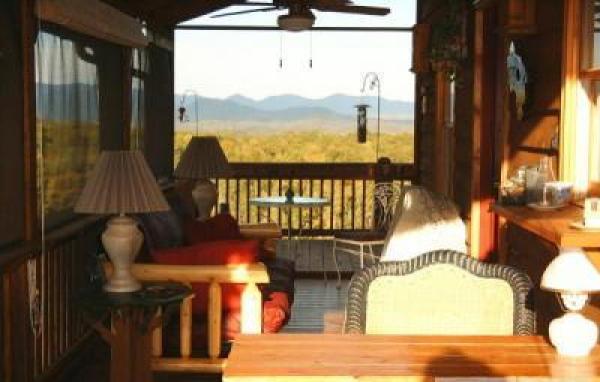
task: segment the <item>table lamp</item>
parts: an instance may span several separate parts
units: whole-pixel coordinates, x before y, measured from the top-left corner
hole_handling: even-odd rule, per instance
[[[107,292],[131,292],[141,289],[141,284],[131,275],[131,266],[140,249],[143,242],[143,235],[138,228],[135,220],[125,215],[127,213],[137,213],[166,211],[170,209],[142,153],[138,151],[103,151],[100,156],[73,210],[78,213],[99,214],[117,214],[108,221],[106,230],[102,233],[102,243],[114,267],[113,275],[103,287]]]
[[[182,155],[175,171],[175,177],[179,179],[184,179],[195,180],[196,183],[192,191],[192,196],[196,205],[198,220],[205,220],[209,218],[212,210],[217,202],[217,188],[208,178],[226,177],[231,175],[231,168],[217,138],[213,136],[194,136],[190,141]]]
[[[560,355],[577,357],[588,355],[597,342],[598,336],[598,329],[596,324],[583,316],[580,312],[585,306],[589,298],[589,294],[600,291],[600,275],[594,266],[587,257],[583,250],[576,248],[566,248],[560,250],[559,254],[548,266],[544,272],[541,282],[541,288],[560,294],[559,302],[565,314],[550,323],[549,332],[550,340]]]

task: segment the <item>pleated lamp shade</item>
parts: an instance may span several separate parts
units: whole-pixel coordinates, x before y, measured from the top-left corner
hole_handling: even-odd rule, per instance
[[[192,137],[183,153],[175,171],[175,177],[181,179],[206,179],[216,177],[226,177],[231,175],[231,168],[217,138],[213,136]]]
[[[142,153],[138,151],[103,151],[84,188],[74,208],[75,212],[94,214],[112,214],[154,212],[165,211],[170,209]]]

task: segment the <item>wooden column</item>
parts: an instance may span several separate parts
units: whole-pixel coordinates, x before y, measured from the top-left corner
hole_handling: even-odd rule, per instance
[[[494,106],[495,94],[494,89],[496,65],[495,58],[495,13],[493,9],[477,9],[475,13],[475,39],[473,120],[472,172],[471,195],[470,252],[473,257],[484,260],[491,254],[495,247],[495,231],[496,219],[491,210],[491,206],[494,200],[493,189],[493,153],[494,147],[493,143],[492,128],[494,120]]]

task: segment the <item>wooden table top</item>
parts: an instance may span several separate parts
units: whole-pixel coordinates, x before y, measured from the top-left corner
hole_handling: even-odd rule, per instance
[[[494,205],[493,209],[495,213],[513,223],[553,243],[558,247],[573,247],[596,248],[600,247],[600,232],[597,230],[582,230],[569,226],[573,222],[583,220],[583,208],[574,205],[570,205],[560,209],[552,211],[540,211],[524,206],[510,206]]]
[[[227,382],[247,381],[298,381],[315,380],[338,381],[375,380],[397,377],[416,377],[409,380],[420,380],[424,377],[500,377],[507,376],[575,378],[600,376],[600,349],[596,348],[589,357],[577,358],[567,358],[558,356],[555,350],[543,337],[531,336],[391,336],[324,334],[277,334],[273,335],[242,335],[235,341],[224,371],[223,380]]]

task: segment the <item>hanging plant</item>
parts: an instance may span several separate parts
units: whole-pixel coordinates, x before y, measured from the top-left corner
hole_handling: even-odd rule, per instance
[[[457,70],[460,64],[466,55],[465,32],[465,0],[447,0],[444,8],[445,14],[432,25],[430,52],[430,60],[432,67],[435,71],[442,71],[447,73],[450,78],[454,78]]]

